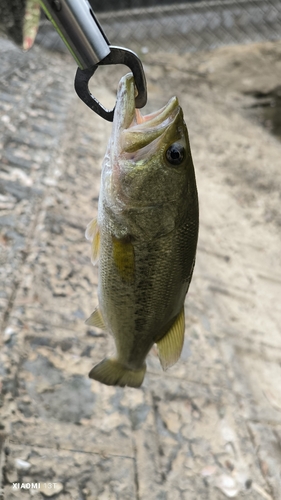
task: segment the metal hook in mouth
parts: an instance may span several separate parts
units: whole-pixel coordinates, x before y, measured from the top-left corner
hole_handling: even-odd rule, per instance
[[[74,86],[77,94],[86,105],[100,116],[108,121],[113,121],[115,107],[111,110],[106,109],[90,92],[88,86],[88,82],[100,65],[124,64],[130,68],[133,74],[137,91],[137,95],[135,99],[135,104],[138,109],[144,107],[147,101],[147,91],[145,75],[141,61],[137,55],[131,50],[120,47],[110,46],[110,53],[105,58],[100,61],[92,68],[83,70],[79,68],[77,69]]]

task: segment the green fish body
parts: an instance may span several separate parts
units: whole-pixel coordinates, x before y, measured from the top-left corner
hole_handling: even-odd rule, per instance
[[[176,98],[172,98],[164,108],[157,112],[143,117],[135,107],[135,90],[133,76],[129,74],[120,80],[112,133],[102,167],[102,179],[97,218],[88,225],[86,237],[92,241],[93,262],[99,261],[98,306],[86,322],[107,330],[113,335],[116,347],[116,356],[111,359],[105,359],[91,370],[89,377],[108,385],[139,387],[142,383],[146,369],[145,358],[155,342],[162,367],[166,369],[177,361],[181,353],[184,337],[184,301],[192,276],[195,260],[198,232],[198,202],[195,176],[186,127],[181,109]]]

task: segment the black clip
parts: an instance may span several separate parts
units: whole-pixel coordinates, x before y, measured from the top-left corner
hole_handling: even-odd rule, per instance
[[[100,65],[124,64],[130,68],[133,74],[137,91],[138,93],[135,99],[136,108],[140,108],[144,107],[147,101],[147,92],[145,75],[141,61],[133,51],[121,47],[109,46],[110,52],[107,56],[91,68],[83,70],[79,68],[77,70],[74,84],[76,92],[84,103],[100,116],[108,121],[113,121],[115,107],[111,110],[106,109],[90,92],[88,86],[88,82]]]

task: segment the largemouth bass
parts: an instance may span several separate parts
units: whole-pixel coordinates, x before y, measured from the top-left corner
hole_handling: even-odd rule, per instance
[[[182,110],[176,97],[172,98],[165,107],[154,113],[143,117],[135,107],[135,89],[133,76],[129,74],[121,79],[118,91],[112,133],[102,167],[101,188],[98,207],[98,217],[89,224],[86,231],[86,238],[92,241],[92,259],[94,263],[99,259],[98,284],[98,296],[99,304],[86,323],[106,330],[113,335],[116,347],[116,357],[103,360],[88,373],[91,378],[108,385],[139,387],[143,381],[146,369],[145,359],[152,346],[156,343],[161,364],[164,370],[171,366],[178,360],[183,346],[185,325],[184,314],[184,301],[192,276],[195,260],[198,232],[198,203],[196,183],[188,136]]]

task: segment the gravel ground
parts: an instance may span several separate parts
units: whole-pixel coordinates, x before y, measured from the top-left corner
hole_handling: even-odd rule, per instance
[[[222,500],[227,497],[255,500],[279,500],[281,496],[281,309],[278,299],[281,290],[280,215],[280,141],[261,125],[260,97],[277,92],[281,76],[281,42],[222,48],[212,52],[181,55],[160,53],[143,55],[148,84],[148,112],[157,109],[175,93],[180,98],[189,130],[200,199],[200,233],[196,267],[186,303],[186,339],[181,359],[176,366],[163,374],[155,350],[149,354],[147,375],[141,389],[107,387],[89,379],[87,375],[92,366],[112,349],[112,341],[107,334],[83,324],[97,302],[97,271],[90,264],[90,248],[84,237],[85,226],[96,215],[100,178],[100,168],[111,126],[93,113],[76,97],[73,88],[75,66],[67,55],[50,54],[38,46],[24,54],[4,40],[1,45],[0,88],[0,274],[0,319],[2,331],[0,360],[1,394],[0,437],[3,491],[5,500],[54,497],[63,500]],[[112,104],[121,69],[101,68],[92,83],[95,95],[105,104]]]

